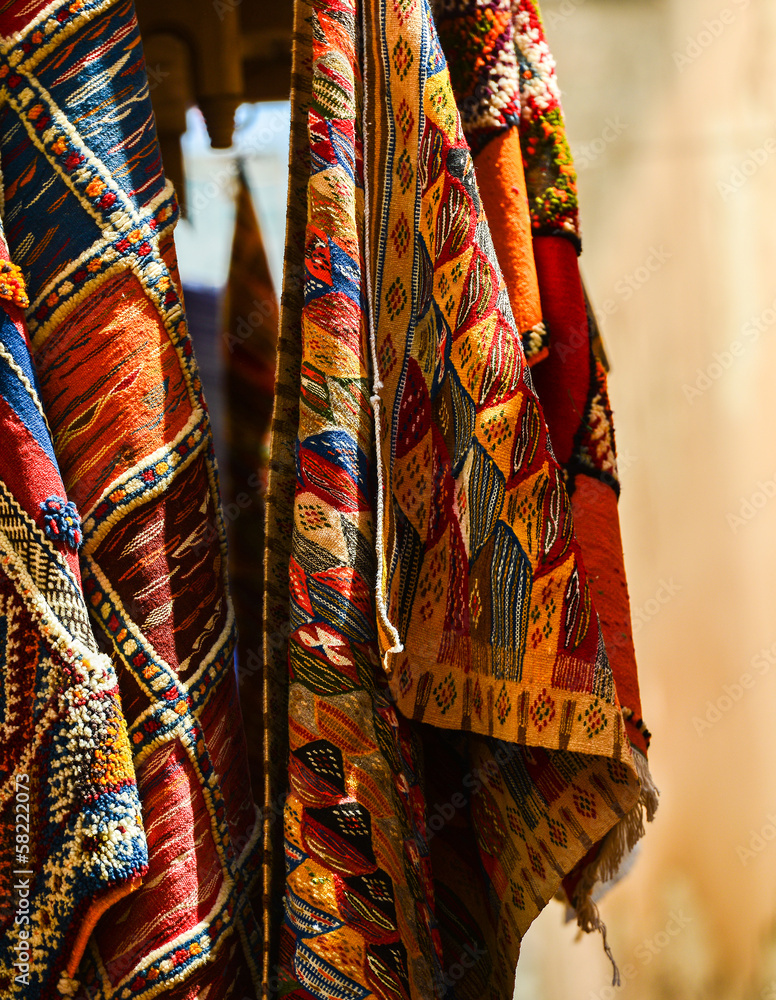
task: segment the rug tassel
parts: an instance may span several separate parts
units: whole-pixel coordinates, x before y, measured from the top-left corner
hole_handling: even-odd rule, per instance
[[[612,951],[608,943],[606,925],[598,916],[598,929],[601,933],[604,950],[612,965],[613,971],[612,987],[618,987],[622,984],[619,970]]]
[[[604,950],[612,965],[613,969],[612,987],[619,987],[621,984],[621,979],[619,970],[610,947],[607,941],[605,924],[601,921],[600,929],[602,934]]]

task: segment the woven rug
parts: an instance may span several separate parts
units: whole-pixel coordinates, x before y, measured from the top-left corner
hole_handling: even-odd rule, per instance
[[[540,351],[531,349],[537,342],[522,336],[555,454],[563,471],[574,514],[575,530],[592,584],[595,603],[631,746],[637,753],[643,783],[642,804],[651,819],[658,799],[646,765],[648,734],[641,719],[637,672],[617,510],[619,490],[613,425],[604,367],[595,352],[599,334],[581,283],[577,260],[581,248],[575,168],[566,137],[555,65],[545,37],[539,7],[533,0],[494,0],[486,4],[460,0],[446,0],[437,4],[439,35],[451,65],[451,77],[465,134],[475,154],[474,163],[496,250],[513,303],[540,301],[543,337]],[[613,873],[602,845],[585,858],[585,863],[563,883],[577,905],[582,923],[588,930],[598,919],[588,902],[592,883]],[[623,831],[617,828],[608,839],[615,859],[620,857]]]
[[[172,237],[177,211],[173,190],[163,177],[138,29],[131,0],[72,0],[45,4],[21,0],[2,5],[0,23],[0,136],[7,238],[12,259],[24,274],[30,303],[26,313],[40,396],[67,497],[81,512],[80,578],[94,629],[116,670],[148,844],[148,871],[141,886],[121,899],[98,921],[80,965],[77,952],[65,953],[64,990],[80,998],[252,996],[260,936],[248,901],[251,882],[257,875],[259,828],[250,791],[233,667],[234,620],[225,585],[226,550],[209,423],[183,311]],[[48,968],[60,962],[64,929],[39,931],[33,943],[39,962]],[[44,891],[48,912],[57,916],[69,889],[54,881]],[[44,858],[62,849],[56,838],[37,845]],[[13,987],[17,996],[52,995]]]
[[[546,364],[537,366],[534,375],[557,457],[563,467],[572,501],[577,532],[591,578],[595,581],[596,604],[632,747],[645,758],[650,738],[642,717],[616,500],[620,491],[612,413],[609,401],[605,361],[598,328],[579,275],[578,256],[581,247],[574,166],[566,137],[554,64],[547,45],[538,5],[534,0],[520,0],[516,22],[516,42],[521,70],[521,117],[520,130],[532,225],[534,254],[542,307],[551,345]],[[651,799],[649,811],[655,811],[656,793],[641,764]]]
[[[641,829],[641,787],[579,546],[564,474],[553,453],[523,346],[542,339],[536,292],[518,326],[499,266],[432,14],[424,3],[337,0],[296,6],[290,211],[269,497],[266,633],[266,845],[276,858],[286,759],[289,785],[285,806],[286,878],[267,867],[265,987],[298,996],[511,997],[520,940],[536,914],[585,855],[629,815],[628,830]],[[274,906],[283,886],[285,899],[283,927]]]
[[[54,996],[67,959],[81,956],[92,928],[104,909],[135,888],[147,870],[147,853],[132,757],[111,659],[98,651],[83,595],[77,555],[81,526],[66,496],[42,406],[23,313],[28,301],[19,269],[10,262],[4,236],[0,235],[0,662],[0,900],[0,991],[4,997]]]

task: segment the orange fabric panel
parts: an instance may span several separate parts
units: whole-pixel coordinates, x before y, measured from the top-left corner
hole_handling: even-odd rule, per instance
[[[139,461],[167,444],[184,428],[192,413],[190,396],[177,353],[155,305],[150,301],[132,269],[112,273],[98,289],[85,297],[35,354],[37,366],[68,494],[85,517],[99,498],[101,488],[132,469]],[[123,442],[118,452],[116,442]]]
[[[521,334],[538,324],[542,320],[541,306],[532,243],[531,225],[518,129],[509,129],[493,137],[474,159],[479,190],[499,263],[505,280],[518,330]],[[545,352],[530,359],[532,364],[544,356]]]
[[[584,553],[591,591],[598,615],[621,706],[632,711],[632,718],[626,718],[626,726],[632,744],[646,754],[647,746],[643,730],[636,727],[632,720],[641,720],[641,707],[634,646],[630,624],[630,604],[624,565],[616,495],[610,487],[598,480],[583,474],[577,474],[571,499],[576,535]]]

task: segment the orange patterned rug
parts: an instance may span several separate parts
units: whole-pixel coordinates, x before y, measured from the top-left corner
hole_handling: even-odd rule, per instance
[[[285,797],[285,876],[275,867],[266,871],[265,986],[295,997],[511,997],[521,937],[563,880],[611,831],[609,866],[643,830],[645,764],[634,758],[574,521],[566,479],[553,451],[526,357],[526,345],[545,355],[538,291],[524,297],[502,277],[445,59],[428,5],[418,0],[297,0],[289,227],[268,507],[265,837],[273,858],[280,854],[279,804]],[[511,300],[524,304],[518,327]]]
[[[97,690],[120,708],[101,723],[94,704],[84,701],[81,751],[64,742],[48,747],[48,769],[35,768],[43,803],[30,834],[36,860],[30,916],[30,981],[0,987],[3,996],[33,998],[63,994],[83,1000],[255,996],[260,937],[249,899],[257,874],[260,827],[251,793],[234,676],[234,618],[226,587],[226,549],[210,427],[186,323],[172,237],[178,208],[162,169],[139,33],[131,0],[10,0],[0,6],[0,156],[3,166],[4,214],[11,258],[24,275],[29,303],[26,313],[40,422],[48,427],[62,481],[61,509],[48,508],[44,516],[59,520],[59,551],[78,528],[80,578],[70,573],[70,605],[89,607],[93,636],[116,670],[118,693],[107,669]],[[96,796],[112,791],[98,767],[83,765],[96,743],[101,752],[132,749],[109,768],[110,784],[125,785],[125,809],[107,817]],[[20,927],[3,923],[0,976],[10,980]],[[91,928],[107,887],[135,877],[130,888]],[[54,665],[65,674],[85,648],[65,645]],[[37,675],[38,695],[50,698],[54,671]],[[70,693],[65,689],[52,703],[66,720]],[[73,890],[74,873],[89,876]],[[16,756],[14,778],[26,762]]]

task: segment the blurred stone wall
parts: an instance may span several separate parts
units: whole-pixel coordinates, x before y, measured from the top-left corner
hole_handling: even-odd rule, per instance
[[[607,345],[623,487],[620,506],[646,721],[654,734],[651,768],[662,794],[660,809],[631,874],[605,897],[600,907],[623,978],[621,990],[611,988],[611,969],[596,936],[579,941],[557,904],[550,905],[525,938],[515,993],[522,1000],[776,1000],[776,0],[564,0],[543,7],[547,31],[558,65],[570,140],[579,168],[584,250],[581,262]]]

